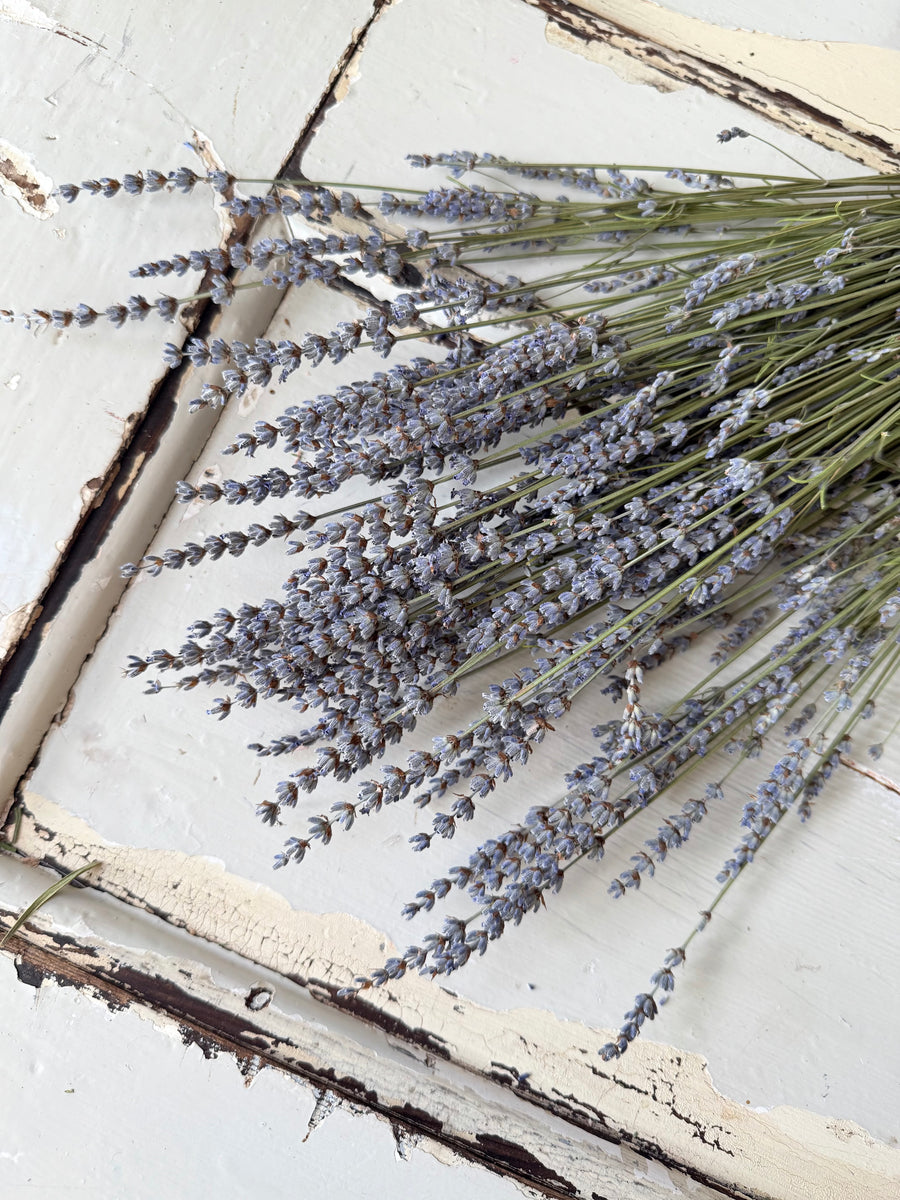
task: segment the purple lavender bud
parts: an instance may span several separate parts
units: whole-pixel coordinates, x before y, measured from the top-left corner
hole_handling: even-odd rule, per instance
[[[212,276],[211,285],[211,297],[214,303],[221,306],[229,306],[234,294],[234,285],[224,274],[216,274]]]
[[[84,328],[94,324],[100,314],[88,305],[81,303],[75,309],[73,313],[74,321],[79,327]]]
[[[202,177],[189,168],[181,167],[170,173],[168,178],[171,183],[180,191],[186,194],[192,191],[197,182],[201,180]]]
[[[126,305],[128,315],[131,320],[144,320],[147,315],[151,310],[151,306],[143,295],[133,295],[128,298]]]
[[[105,311],[105,315],[108,321],[117,328],[122,326],[127,320],[129,316],[129,310],[123,305],[119,304],[109,305]]]
[[[169,296],[164,296],[159,298],[155,302],[155,306],[158,313],[163,319],[170,322],[174,320],[177,314],[179,305],[175,297]]]
[[[235,182],[235,177],[229,173],[221,170],[217,170],[208,173],[207,179],[214,191],[220,194],[224,194]]]

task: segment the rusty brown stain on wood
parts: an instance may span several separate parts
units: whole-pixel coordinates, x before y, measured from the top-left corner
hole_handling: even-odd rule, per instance
[[[13,191],[23,206],[32,210],[35,215],[42,217],[49,215],[48,196],[37,178],[29,174],[24,163],[17,163],[7,156],[0,156],[0,175],[6,182],[5,191]]]

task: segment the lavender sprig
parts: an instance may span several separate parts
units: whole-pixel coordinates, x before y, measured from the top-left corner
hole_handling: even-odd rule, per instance
[[[144,279],[202,271],[209,281],[197,296],[32,311],[24,323],[71,328],[175,315],[197,299],[227,305],[243,287],[347,286],[377,275],[394,286],[393,297],[330,329],[275,343],[191,339],[164,352],[171,368],[214,369],[191,407],[219,406],[251,387],[288,386],[298,367],[338,361],[368,345],[393,362],[371,378],[295,404],[238,435],[225,453],[285,451],[290,461],[241,479],[178,485],[177,499],[234,505],[335,495],[337,506],[323,517],[281,515],[144,558],[123,573],[157,575],[284,539],[297,559],[280,597],[194,622],[181,648],[129,659],[128,675],[156,674],[146,690],[204,685],[225,689],[208,711],[218,719],[273,698],[311,715],[295,732],[251,745],[256,754],[304,758],[257,811],[275,827],[329,776],[356,788],[289,837],[275,863],[285,867],[393,802],[443,806],[410,842],[422,854],[477,820],[480,800],[524,769],[537,745],[583,696],[608,696],[619,712],[596,727],[597,751],[567,774],[562,798],[535,806],[408,902],[409,919],[462,892],[474,906],[347,989],[354,994],[416,970],[432,976],[453,972],[558,892],[575,862],[602,859],[610,836],[625,837],[637,815],[688,780],[693,792],[606,886],[614,899],[644,886],[732,789],[715,756],[760,760],[760,785],[738,814],[742,832],[702,926],[792,807],[805,819],[896,663],[900,588],[898,456],[896,239],[900,204],[892,176],[830,181],[669,169],[662,184],[613,166],[530,164],[459,151],[413,158],[414,165],[500,180],[371,193],[303,180],[274,180],[267,194],[235,195],[241,181],[225,173],[151,172],[60,187],[62,197],[213,188],[234,217],[299,216],[323,235],[257,239],[147,262],[132,273]],[[491,668],[481,711],[470,724],[372,775],[373,766],[443,699]],[[653,669],[701,644],[704,631],[720,630],[709,677],[667,710],[652,707]],[[603,1058],[621,1055],[670,993],[694,929],[639,994]],[[501,264],[538,258],[545,274],[524,284]],[[372,490],[368,503],[341,503],[343,484],[361,476]],[[439,354],[400,360],[403,342],[426,340]],[[718,135],[722,143],[747,136],[735,127]],[[412,219],[416,227],[398,231],[383,222]],[[235,283],[250,268],[264,278]]]

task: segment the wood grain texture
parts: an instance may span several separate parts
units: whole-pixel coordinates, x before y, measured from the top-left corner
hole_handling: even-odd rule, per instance
[[[753,7],[742,10],[739,28],[730,27],[732,14],[723,12],[722,24],[714,24],[649,0],[524,0],[548,15],[548,40],[603,63],[617,62],[627,78],[661,87],[692,85],[726,98],[794,132],[880,171],[896,170],[900,145],[900,111],[892,81],[900,65],[900,50],[894,45],[871,45],[854,41],[816,40],[810,30],[816,25],[813,13],[803,38],[781,36],[753,28]]]
[[[7,106],[0,160],[0,230],[5,248],[2,309],[67,308],[84,301],[100,309],[140,289],[128,276],[129,267],[181,250],[217,244],[223,232],[219,215],[199,198],[174,195],[164,200],[165,218],[149,198],[82,201],[70,208],[49,193],[55,185],[88,177],[113,176],[151,166],[164,170],[199,161],[184,143],[199,145],[206,166],[238,164],[247,174],[270,175],[278,169],[318,104],[355,29],[372,15],[371,0],[337,0],[306,15],[301,49],[294,48],[294,14],[271,7],[255,19],[252,38],[245,33],[246,9],[231,0],[217,6],[215,22],[202,4],[117,5],[107,0],[83,0],[63,5],[4,4],[0,9],[0,53],[16,102]],[[28,629],[46,589],[139,422],[165,372],[159,358],[159,329],[135,324],[118,340],[109,330],[32,332],[4,327],[0,464],[0,664]],[[173,284],[161,286],[144,287],[151,300]],[[169,333],[176,341],[184,334],[180,323]],[[184,295],[185,282],[176,280],[175,292]]]
[[[337,989],[431,926],[402,922],[399,907],[481,838],[514,821],[535,795],[558,793],[565,768],[585,753],[596,710],[573,713],[537,756],[529,776],[498,790],[482,807],[479,822],[435,861],[408,851],[417,814],[387,810],[294,868],[272,875],[268,863],[286,835],[304,830],[307,812],[325,811],[340,792],[328,785],[281,830],[259,826],[252,811],[287,771],[302,764],[254,759],[244,744],[297,729],[298,717],[279,706],[214,723],[203,714],[212,696],[171,692],[152,698],[120,673],[126,655],[178,644],[189,622],[222,606],[276,594],[290,562],[272,545],[237,560],[133,582],[84,668],[28,782],[21,850],[61,871],[100,857],[102,903],[142,910],[181,932],[178,962],[154,964],[168,989],[181,968],[215,945],[305,991],[324,1023],[345,1018],[463,1073],[464,1086],[499,1088],[525,1122],[560,1121],[597,1154],[611,1141],[643,1156],[647,1177],[658,1189],[752,1197],[894,1197],[900,1182],[896,1145],[900,1071],[889,1017],[900,979],[894,936],[900,868],[897,797],[847,770],[823,799],[810,826],[786,825],[697,942],[676,997],[653,1030],[663,1043],[644,1042],[613,1072],[596,1052],[670,944],[676,946],[712,894],[714,875],[739,835],[734,811],[717,811],[647,889],[615,906],[604,888],[656,826],[652,814],[602,867],[576,868],[560,898],[452,980],[452,992],[413,978],[357,1002],[349,1016],[334,1005]],[[310,177],[422,184],[402,160],[407,152],[469,146],[522,157],[678,162],[727,170],[714,133],[735,123],[759,131],[826,174],[857,173],[858,167],[699,87],[699,77],[669,92],[624,81],[615,71],[548,41],[545,16],[515,0],[490,5],[460,0],[450,17],[439,0],[410,0],[385,8],[305,142],[301,165]],[[363,378],[381,363],[363,353],[338,368],[302,369],[284,390],[253,389],[222,417],[189,473],[191,481],[246,475],[263,464],[218,455],[239,431],[341,381]],[[353,299],[306,288],[285,298],[265,332],[273,338],[327,329],[358,310]],[[152,546],[157,551],[245,524],[259,515],[196,504],[170,509]],[[402,753],[466,722],[480,702],[479,681],[426,720]],[[545,1165],[587,1197],[591,1172],[575,1177],[562,1130]],[[753,147],[752,168],[781,170],[778,154]],[[434,1116],[448,1094],[424,1089],[423,1111]],[[227,1026],[228,998],[208,991],[206,1000]],[[879,764],[889,778],[900,779],[900,749]],[[679,673],[659,680],[661,697],[685,684]],[[633,1195],[654,1195],[636,1168]],[[445,1107],[463,1129],[459,1096]],[[173,441],[163,438],[158,455],[174,454]],[[181,398],[200,382],[184,380]]]

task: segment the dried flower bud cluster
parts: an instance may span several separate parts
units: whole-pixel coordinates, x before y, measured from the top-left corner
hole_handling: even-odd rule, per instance
[[[888,270],[898,200],[893,179],[770,182],[669,171],[678,187],[629,177],[614,168],[519,163],[459,151],[412,160],[460,175],[484,167],[532,182],[536,190],[449,186],[378,199],[280,180],[267,196],[233,197],[236,179],[217,172],[204,179],[236,214],[298,214],[323,228],[321,237],[269,239],[185,253],[137,267],[137,277],[208,273],[212,302],[227,305],[247,267],[278,288],[380,275],[398,290],[333,328],[278,342],[192,339],[165,347],[167,364],[211,371],[193,406],[221,406],[253,385],[285,384],[302,363],[338,362],[363,345],[395,360],[373,378],[295,402],[236,437],[226,453],[284,452],[284,461],[241,479],[178,485],[178,501],[304,504],[361,476],[373,497],[317,520],[301,509],[126,565],[125,576],[189,567],[285,538],[296,559],[279,596],[194,622],[180,648],[129,659],[129,675],[173,676],[179,688],[216,687],[215,718],[274,697],[308,717],[295,733],[251,746],[258,755],[303,757],[257,811],[265,824],[294,826],[275,864],[295,863],[363,818],[401,800],[435,809],[430,829],[409,839],[423,853],[476,817],[481,799],[526,768],[533,750],[576,703],[602,696],[619,709],[596,727],[593,753],[567,773],[562,798],[530,807],[516,824],[477,842],[462,862],[418,892],[403,911],[411,919],[462,893],[470,908],[352,985],[351,994],[416,971],[435,976],[453,972],[560,889],[573,862],[603,858],[608,841],[691,772],[694,795],[660,817],[657,831],[606,886],[614,899],[640,888],[691,835],[710,807],[736,802],[721,754],[760,760],[758,789],[735,809],[740,839],[695,927],[639,994],[603,1058],[619,1057],[670,992],[689,943],[791,808],[805,819],[899,656],[895,625],[900,610],[897,277]],[[377,762],[466,678],[491,672],[474,722],[378,770]],[[720,630],[709,683],[668,708],[653,708],[653,669],[694,647],[704,629]],[[202,178],[187,169],[62,187],[61,196],[194,188]],[[334,214],[366,222],[374,215],[464,226],[335,233],[327,225]],[[115,326],[156,312],[170,321],[183,300],[136,297],[104,313]],[[495,276],[492,263],[539,250],[547,262],[542,280]],[[329,776],[347,784],[347,796],[323,812],[291,813]],[[85,304],[71,310],[35,310],[26,321],[85,326],[104,315]],[[439,360],[399,355],[398,344],[419,337],[451,349]],[[502,341],[481,340],[478,330],[502,322],[514,327]],[[719,134],[721,143],[748,136],[737,127]],[[503,664],[524,648],[531,665]],[[548,182],[573,194],[546,199]],[[777,628],[777,644],[761,651],[762,638]]]

